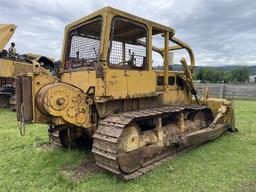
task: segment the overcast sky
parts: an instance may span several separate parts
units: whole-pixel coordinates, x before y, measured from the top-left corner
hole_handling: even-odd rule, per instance
[[[195,52],[198,65],[221,65],[225,64],[232,65],[249,65],[256,64],[256,0],[158,0],[154,1],[146,0],[122,0],[118,1],[110,0],[32,0],[0,0],[0,23],[12,23],[17,25],[18,27],[11,41],[16,41],[17,51],[20,53],[32,52],[56,58],[60,58],[64,28],[69,23],[105,6],[111,6],[162,24],[170,26],[176,29],[176,36],[191,45]]]

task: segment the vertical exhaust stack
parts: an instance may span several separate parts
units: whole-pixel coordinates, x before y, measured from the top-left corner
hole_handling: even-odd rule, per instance
[[[32,105],[33,107],[32,98],[32,81],[31,77],[25,76],[21,76],[17,77],[15,85],[16,87],[16,100],[17,120],[19,121],[23,121],[23,123],[31,123],[33,120],[33,112]]]
[[[23,110],[24,114],[24,122],[27,123],[31,123],[33,119],[32,102],[32,81],[31,77],[24,76],[23,78],[22,76],[22,84],[23,102],[21,108]]]
[[[16,96],[16,109],[17,121],[20,121],[21,110],[22,98],[22,81],[21,76],[17,76],[15,80]]]

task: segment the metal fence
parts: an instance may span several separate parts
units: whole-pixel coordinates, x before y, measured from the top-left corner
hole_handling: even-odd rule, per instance
[[[196,86],[198,93],[199,96],[203,96],[206,88],[208,85],[209,91],[209,97],[226,98],[231,97],[239,99],[255,99],[256,101],[256,84],[196,84]]]

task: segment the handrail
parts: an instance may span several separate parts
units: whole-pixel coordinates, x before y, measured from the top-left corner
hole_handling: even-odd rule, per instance
[[[169,47],[171,48],[168,50],[175,50],[183,48],[186,49],[190,57],[191,71],[193,73],[194,73],[195,67],[195,58],[192,48],[186,43],[178,39],[173,36],[170,36],[170,41],[171,41],[177,44],[178,46]],[[178,47],[179,46],[181,47]]]

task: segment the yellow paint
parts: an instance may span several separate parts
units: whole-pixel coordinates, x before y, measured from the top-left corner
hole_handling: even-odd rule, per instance
[[[12,36],[14,33],[17,27],[16,25],[12,24],[0,24],[0,52],[1,52],[9,41]]]
[[[7,59],[0,59],[0,77],[5,78],[14,78],[15,76],[15,75],[27,72],[32,72],[33,70],[33,65],[25,62],[20,62],[14,61]]]
[[[83,110],[86,114],[80,115],[76,115],[80,106],[83,108],[89,104],[85,100],[90,96],[90,104],[95,104],[99,114],[104,113],[104,110],[110,109],[109,105],[113,105],[114,111],[120,112],[124,111],[125,103],[138,106],[136,109],[143,107],[143,102],[154,101],[160,106],[167,105],[184,105],[193,103],[191,94],[188,87],[193,87],[192,74],[191,78],[187,78],[188,69],[193,73],[195,63],[193,51],[190,46],[176,38],[174,29],[121,11],[110,7],[106,7],[76,21],[68,25],[65,30],[62,53],[62,63],[60,77],[61,81],[52,77],[50,73],[42,69],[34,69],[34,74],[31,75],[33,80],[33,100],[37,100],[37,93],[45,89],[43,99],[45,99],[45,106],[40,108],[34,103],[34,122],[52,123],[56,125],[65,124],[74,124],[85,128],[89,128],[91,114],[90,110]],[[108,60],[109,49],[112,20],[116,16],[125,18],[144,25],[147,30],[148,47],[147,48],[147,67],[139,69],[127,69],[121,68],[115,69],[110,67]],[[64,65],[68,55],[69,32],[81,26],[85,22],[96,17],[102,17],[102,26],[99,53],[100,57],[97,66],[101,66],[100,72],[96,72],[96,69],[81,68],[64,70]],[[187,67],[185,71],[172,71],[168,69],[169,59],[169,51],[179,50],[184,48],[188,53],[190,57],[190,68]],[[152,69],[152,50],[159,52],[163,56],[164,64],[162,71],[156,71]],[[128,146],[122,146],[126,150],[130,150],[138,147],[138,140],[131,139],[132,135],[136,136],[136,128],[134,127],[126,131],[131,131],[127,137]],[[158,34],[165,36],[165,43],[159,47],[152,47],[152,37],[153,31],[156,35],[156,29]],[[215,114],[222,101],[208,99],[207,104],[212,108]],[[230,115],[225,116],[223,121],[231,124],[233,117],[233,108],[229,107]],[[52,85],[54,89],[59,90],[59,93],[49,92],[51,96],[47,95],[45,87]],[[184,80],[184,87],[182,91],[176,84],[177,77],[178,77]],[[164,78],[164,82],[163,86],[157,86],[157,80],[158,75]],[[58,111],[59,103],[63,103],[63,100],[69,101],[69,104],[61,106],[66,108]],[[150,141],[158,140],[157,135],[145,135],[145,138],[151,138]],[[95,90],[95,95],[90,95],[86,93],[92,86]],[[174,85],[168,85],[168,77],[174,77]],[[70,98],[75,96],[79,102],[69,105],[73,102]],[[150,97],[151,100],[143,101],[146,97]],[[56,89],[59,84],[63,85],[62,88]],[[84,120],[85,115],[87,117],[86,124]],[[175,45],[170,46],[170,41]],[[69,84],[66,87],[65,83]],[[160,133],[159,137],[162,137]]]
[[[126,71],[125,77],[126,75],[127,79],[127,84],[128,92],[128,96],[138,95],[149,94],[154,93],[156,90],[156,76],[154,72],[155,71],[140,71],[133,70],[129,71]]]
[[[225,123],[229,124],[230,127],[235,128],[234,121],[235,116],[234,115],[234,105],[233,101],[227,101],[226,99],[214,98],[208,98],[206,102],[204,104],[208,105],[211,109],[213,112],[215,117],[217,115],[218,111],[222,105],[226,105],[228,106],[228,110],[226,114],[221,118],[219,122],[221,123]]]
[[[168,51],[169,45],[169,33],[167,30],[165,33],[164,49],[164,86],[163,84],[164,91],[167,91],[168,87],[168,78],[169,62],[169,49]]]
[[[62,77],[61,75],[61,80],[65,82],[67,82],[75,86],[80,88],[81,89],[86,93],[90,86],[91,87],[95,87],[96,85],[96,72],[91,70],[92,71],[88,71],[82,70],[84,71],[77,71],[75,72],[63,73]]]
[[[47,116],[62,117],[66,121],[74,125],[85,127],[90,127],[89,106],[86,102],[86,94],[84,94],[78,89],[70,85],[63,83],[55,83],[53,84],[49,84],[41,89],[37,94],[36,103],[38,107],[43,113],[49,115]]]
[[[123,133],[122,140],[119,142],[118,147],[119,150],[127,152],[136,150],[137,149],[140,147],[140,141],[139,132],[138,128],[134,126],[129,126],[131,127],[126,128]]]
[[[10,60],[2,59],[0,59],[0,77],[8,78],[12,78],[14,74],[14,62]]]
[[[181,90],[172,90],[174,91],[169,91],[163,94],[162,97],[162,101],[163,105],[186,105],[191,104],[192,101],[191,96],[186,95],[185,91]]]
[[[105,69],[106,80],[105,91],[105,95],[107,96],[111,96],[114,98],[124,98],[126,97],[128,93],[127,84],[127,80],[126,71],[124,70],[115,70],[107,69],[106,71]]]

